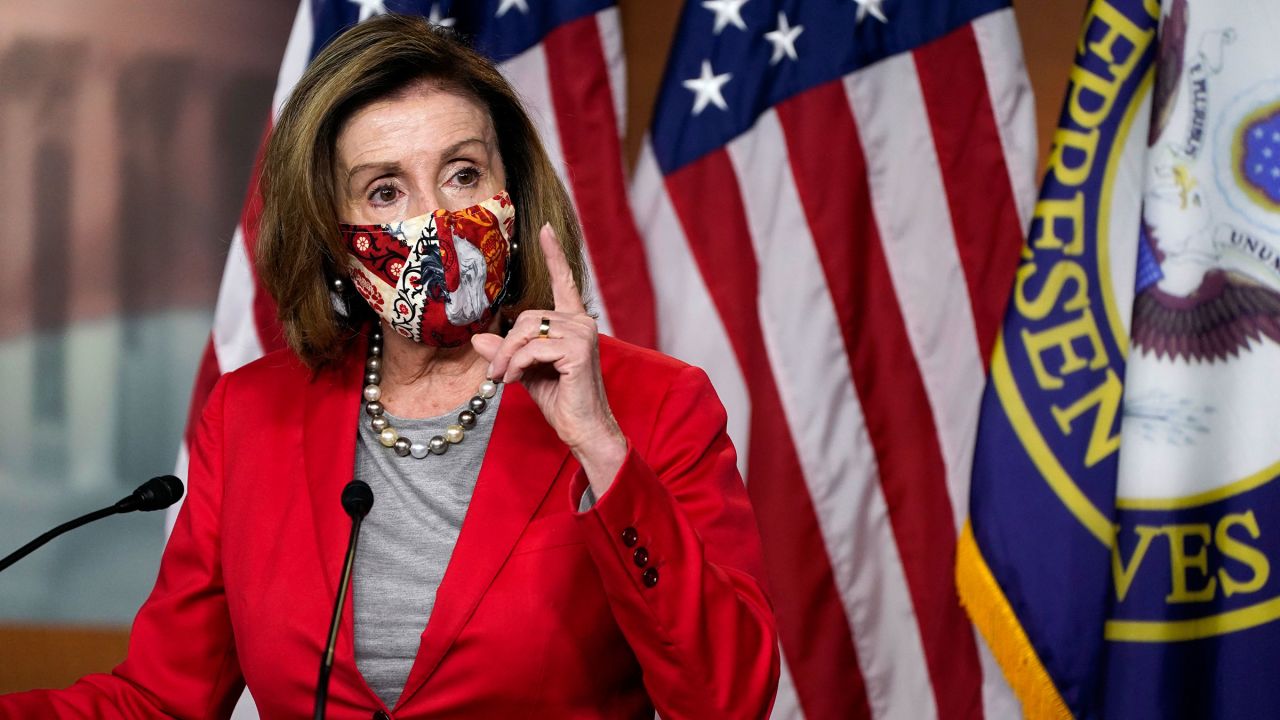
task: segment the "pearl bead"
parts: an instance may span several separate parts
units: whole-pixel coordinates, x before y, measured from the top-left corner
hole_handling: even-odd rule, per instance
[[[479,396],[473,396],[469,402],[469,408],[476,413],[482,413],[487,406],[487,401],[483,398]]]
[[[375,433],[381,433],[381,431],[389,427],[389,421],[383,416],[373,417],[370,424]]]
[[[425,458],[429,452],[429,448],[426,444],[419,442],[412,442],[409,449],[411,455],[415,458],[420,459]]]
[[[363,390],[363,396],[366,402],[371,402],[380,400],[381,393],[378,384],[367,384]]]
[[[344,281],[340,278],[334,278],[332,281],[332,285],[333,291],[340,294],[344,292],[346,287]]]
[[[410,454],[411,444],[407,438],[401,437],[394,442],[393,448],[396,454],[401,457],[407,456]]]
[[[464,439],[465,435],[464,429],[460,425],[452,424],[445,429],[445,437],[448,442],[455,444],[459,443]]]
[[[381,374],[378,372],[368,372],[365,377],[366,384],[380,385],[381,381]]]
[[[463,428],[468,430],[473,428],[476,424],[477,418],[476,414],[470,410],[463,410],[458,417],[459,423]]]
[[[365,410],[368,415],[372,417],[378,417],[384,414],[384,407],[380,401],[371,401],[366,404]]]
[[[491,380],[485,380],[480,386],[478,392],[478,396],[485,399],[490,399],[497,393],[497,384]]]
[[[380,343],[376,342],[372,342],[369,347],[368,350],[369,355],[376,356],[381,356],[382,352],[382,347]]]
[[[383,336],[380,329],[372,332],[370,336],[371,341],[375,343],[379,343],[383,340]]]
[[[389,448],[394,446],[399,438],[398,432],[392,427],[385,427],[379,434],[379,440],[382,445]]]
[[[367,359],[366,366],[367,370],[373,372],[380,372],[382,365],[381,360],[377,357],[370,357]]]
[[[431,438],[428,442],[428,448],[430,453],[438,455],[443,454],[448,448],[449,442],[442,436],[438,435]]]

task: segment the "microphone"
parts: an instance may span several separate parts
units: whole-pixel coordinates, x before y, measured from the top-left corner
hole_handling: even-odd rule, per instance
[[[152,478],[141,485],[128,496],[110,506],[94,511],[62,524],[41,535],[7,556],[0,560],[0,571],[6,569],[24,557],[59,535],[94,521],[111,515],[140,511],[151,511],[167,508],[183,497],[184,489],[183,482],[171,474]]]
[[[342,506],[352,521],[347,550],[341,575],[339,587],[329,631],[327,644],[321,660],[315,700],[314,715],[315,720],[324,720],[330,674],[333,664],[340,618],[347,594],[362,521],[373,505],[373,494],[368,484],[360,480],[353,480],[344,487],[341,496]]]

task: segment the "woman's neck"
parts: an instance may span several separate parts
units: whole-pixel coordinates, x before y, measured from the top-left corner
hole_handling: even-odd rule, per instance
[[[406,338],[383,327],[383,363],[381,389],[381,400],[389,413],[404,418],[423,418],[441,415],[460,406],[470,397],[485,378],[487,363],[467,342],[456,348],[442,348],[425,345]]]

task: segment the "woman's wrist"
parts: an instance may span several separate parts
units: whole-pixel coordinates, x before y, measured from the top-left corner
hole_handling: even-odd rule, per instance
[[[613,419],[609,418],[599,431],[581,441],[570,446],[570,450],[584,470],[589,484],[596,497],[600,498],[607,491],[625,460],[627,452],[627,442],[626,437]]]

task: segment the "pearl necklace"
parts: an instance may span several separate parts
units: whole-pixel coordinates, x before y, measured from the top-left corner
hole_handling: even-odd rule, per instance
[[[426,443],[418,442],[402,436],[391,426],[385,415],[385,409],[381,402],[382,334],[380,330],[374,330],[370,338],[363,395],[367,415],[371,418],[370,425],[383,446],[393,450],[399,457],[412,456],[419,459],[425,458],[428,454],[441,455],[447,451],[450,445],[462,442],[466,431],[472,429],[477,421],[477,416],[485,411],[489,400],[497,394],[497,382],[487,379],[480,385],[477,394],[468,401],[468,407],[459,413],[455,424],[448,425],[444,434],[432,437]]]

